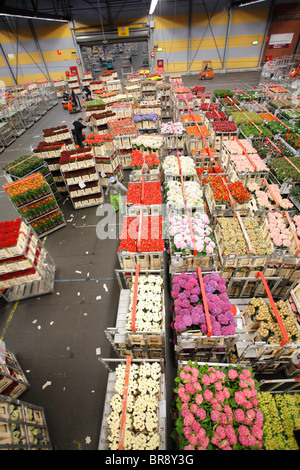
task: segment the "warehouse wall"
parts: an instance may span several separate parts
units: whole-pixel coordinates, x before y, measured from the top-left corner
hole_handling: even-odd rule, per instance
[[[230,26],[227,58],[225,69],[247,68],[257,67],[264,38],[269,12],[269,7],[259,8],[249,8],[234,9]],[[224,53],[229,15],[227,9],[223,6],[219,11],[197,12],[197,6],[192,1],[192,17],[190,33],[190,72],[201,70],[203,60],[211,60],[216,70],[223,68]],[[156,54],[156,59],[164,59],[165,71],[170,72],[186,72],[188,68],[188,51],[189,29],[188,13],[170,16],[155,16],[154,44],[164,50]],[[252,41],[258,41],[258,45],[253,45]],[[199,4],[198,9],[202,8]],[[210,18],[210,27],[208,22]]]
[[[54,26],[44,22],[34,22],[34,30],[47,68],[43,65],[43,61],[36,44],[31,30],[28,23],[26,25],[22,19],[22,26],[17,25],[16,21],[10,22],[9,27],[3,24],[0,33],[0,42],[13,74],[16,78],[18,84],[22,84],[27,82],[43,80],[47,79],[47,70],[51,79],[55,80],[65,77],[65,71],[69,71],[69,67],[77,65],[76,61],[77,57],[76,50],[69,25],[58,23]],[[14,84],[9,68],[6,64],[2,53],[0,57],[0,78],[4,81],[6,86],[10,86]]]
[[[265,61],[267,56],[272,56],[272,58],[279,58],[285,56],[295,54],[300,35],[300,2],[296,3],[292,3],[279,5],[275,6],[269,29],[266,43],[263,54],[263,61]],[[294,33],[293,39],[289,47],[281,48],[273,48],[269,47],[269,39],[272,34],[285,34],[288,33]]]
[[[234,7],[230,26],[228,46],[226,58],[224,54],[229,17],[228,10],[230,4],[230,0],[160,0],[153,16],[155,27],[152,31],[151,43],[163,49],[156,53],[155,62],[162,58],[166,72],[188,72],[196,72],[202,69],[202,61],[211,60],[216,70],[227,69],[254,68],[258,66],[268,22],[271,0],[241,8]],[[44,21],[33,21],[36,34],[46,65],[47,72],[44,65],[27,20],[11,18],[8,24],[1,19],[0,28],[0,40],[3,50],[0,54],[0,78],[8,85],[12,85],[13,81],[4,57],[13,54],[13,58],[7,59],[19,84],[31,81],[45,79],[48,71],[51,79],[60,79],[71,66],[77,66],[77,58],[76,47],[69,24],[51,23]],[[121,26],[138,27],[149,19],[148,14],[149,2],[141,0],[136,7],[133,0],[109,9],[106,3],[101,2],[101,12],[96,4],[79,0],[72,7],[73,18],[76,28],[88,26],[98,30]],[[273,0],[277,4],[286,5],[284,0]],[[191,23],[189,26],[189,10],[191,6]],[[253,41],[258,41],[258,45],[253,45]],[[275,25],[276,29],[281,25]]]

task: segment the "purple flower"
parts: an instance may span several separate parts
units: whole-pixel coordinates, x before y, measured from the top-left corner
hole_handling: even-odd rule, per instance
[[[199,298],[198,296],[193,294],[193,295],[190,296],[190,299],[191,303],[195,303],[199,302]]]
[[[180,314],[183,316],[186,315],[190,315],[190,313],[188,309],[182,309]]]
[[[192,289],[191,293],[195,295],[200,295],[201,291],[200,287],[198,285],[196,286]]]
[[[190,306],[190,302],[186,299],[182,301],[182,307],[185,308],[189,308]]]
[[[172,290],[172,292],[179,292],[180,291],[180,287],[178,283],[176,284],[174,284]]]

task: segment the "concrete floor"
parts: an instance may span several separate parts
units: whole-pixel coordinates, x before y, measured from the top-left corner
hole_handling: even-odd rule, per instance
[[[114,270],[119,267],[117,257],[118,240],[99,240],[96,233],[96,227],[102,218],[96,215],[96,206],[75,211],[70,201],[64,199],[59,203],[66,220],[74,219],[65,226],[47,236],[45,245],[56,265],[55,293],[14,303],[2,303],[0,307],[0,338],[6,343],[6,348],[16,355],[31,387],[20,399],[44,408],[53,448],[59,450],[97,450],[106,390],[107,371],[99,361],[98,347],[103,358],[115,357],[104,332],[104,328],[115,326],[119,294],[119,289]],[[30,153],[32,148],[43,139],[42,129],[65,124],[71,129],[74,116],[63,110],[60,103],[53,108],[0,155],[1,166],[24,154]],[[166,364],[168,450],[174,447],[168,431],[172,428],[169,411],[172,398],[173,379],[176,372],[171,332],[167,328],[166,337]],[[213,81],[204,83],[208,90],[224,87],[233,88],[238,85],[242,88],[247,83],[252,86],[258,83],[259,73],[218,74]],[[0,220],[10,220],[19,216],[3,190],[5,179],[0,175]],[[196,76],[183,78],[184,83],[190,87],[200,82]],[[167,294],[166,324],[170,324],[169,299]],[[104,282],[108,288],[107,293],[103,286]],[[49,386],[42,387],[49,381]],[[101,294],[101,300],[96,299]]]

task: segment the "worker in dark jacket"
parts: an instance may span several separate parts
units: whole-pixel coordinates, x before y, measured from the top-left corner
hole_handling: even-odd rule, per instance
[[[70,97],[73,105],[73,107],[78,108],[80,109],[81,107],[80,101],[78,97],[76,95],[74,91],[75,90],[72,90],[71,95]]]
[[[74,132],[76,139],[77,142],[75,143],[81,147],[82,149],[83,145],[82,143],[85,139],[85,135],[84,137],[82,130],[87,127],[82,123],[83,119],[84,118],[78,118],[78,120],[74,121],[73,124],[74,128]]]
[[[91,90],[87,87],[89,86],[84,86],[83,90],[82,90],[86,95],[86,100],[89,101],[91,100]]]

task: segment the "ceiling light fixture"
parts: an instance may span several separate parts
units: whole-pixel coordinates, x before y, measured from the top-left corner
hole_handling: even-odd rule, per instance
[[[158,0],[151,0],[151,3],[149,13],[150,15],[153,14],[154,11],[158,2]]]
[[[255,0],[245,3],[240,4],[239,7],[248,6],[248,5],[262,2],[267,1],[265,0]]]
[[[30,16],[19,14],[17,14],[3,13],[1,11],[0,16],[7,16],[12,17],[25,18],[35,20],[55,21],[62,22],[68,22],[68,20],[67,19],[57,18],[51,18],[35,16]]]

